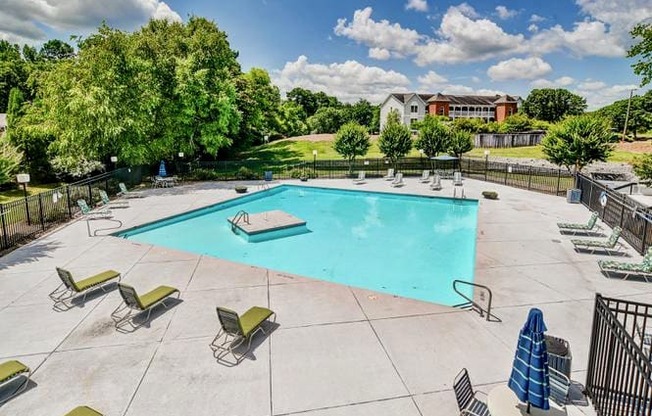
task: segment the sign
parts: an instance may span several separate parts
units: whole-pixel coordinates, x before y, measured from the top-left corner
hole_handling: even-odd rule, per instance
[[[600,195],[599,200],[600,203],[603,208],[606,207],[607,203],[607,195],[605,191],[602,191]]]
[[[29,183],[30,181],[30,175],[28,174],[17,174],[16,177],[17,182],[22,184],[25,183]]]

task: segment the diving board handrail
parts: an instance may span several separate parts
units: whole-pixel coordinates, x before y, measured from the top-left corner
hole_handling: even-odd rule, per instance
[[[237,223],[241,220],[246,223],[249,224],[249,213],[244,210],[239,210],[236,214],[231,222],[232,227],[231,228],[234,233],[236,228]]]
[[[456,305],[453,307],[464,308],[470,308],[479,313],[481,317],[486,316],[486,321],[499,322],[503,321],[495,315],[491,313],[493,295],[491,289],[487,286],[463,280],[457,279],[453,281],[453,290],[467,302]],[[472,286],[474,289],[478,288],[484,290],[488,295],[487,305],[486,309],[481,305],[461,292],[457,285],[467,285]],[[484,299],[484,292],[480,292],[481,299]]]

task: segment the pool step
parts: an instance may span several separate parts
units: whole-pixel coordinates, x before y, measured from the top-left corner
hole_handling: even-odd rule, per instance
[[[294,229],[297,232],[283,233],[274,233],[272,238],[281,238],[278,236],[289,236],[308,232],[306,225],[306,221],[280,210],[274,210],[258,213],[247,213],[243,211],[239,212],[233,217],[226,219],[231,225],[233,231],[237,234],[246,236],[247,241],[263,241],[268,238],[261,238],[263,234],[275,232],[282,230]],[[252,236],[257,238],[251,239]]]

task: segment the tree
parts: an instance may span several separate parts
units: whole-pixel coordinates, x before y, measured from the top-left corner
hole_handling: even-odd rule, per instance
[[[652,154],[648,153],[636,157],[632,164],[633,170],[640,180],[649,184],[652,180]]]
[[[252,144],[261,144],[265,135],[270,136],[275,136],[279,135],[278,115],[280,103],[280,93],[278,87],[272,84],[268,73],[263,69],[253,67],[250,71],[237,78],[236,85],[238,92],[237,106],[241,114],[241,119],[239,131],[240,147],[246,147]]]
[[[453,130],[450,137],[446,151],[450,154],[456,157],[461,160],[463,154],[468,152],[473,149],[474,145],[472,134],[466,131],[462,130]]]
[[[15,173],[20,165],[22,158],[22,154],[7,140],[6,136],[0,136],[0,185],[14,180],[13,174]]]
[[[548,160],[557,165],[564,166],[573,173],[579,172],[587,165],[595,161],[606,161],[614,147],[612,143],[614,136],[609,122],[606,118],[590,114],[570,117],[551,128],[541,142],[542,149]]]
[[[638,132],[646,132],[652,129],[652,91],[648,91],[642,96],[633,96],[631,100],[631,104],[629,112],[627,131],[632,133],[636,139]],[[598,110],[597,113],[608,118],[616,131],[622,132],[624,129],[625,120],[629,103],[629,99],[624,99],[615,102]]]
[[[14,88],[23,88],[27,77],[24,62],[20,53],[19,45],[15,44],[11,44],[4,40],[0,40],[0,113],[5,113],[7,109],[9,96],[10,91]]]
[[[296,87],[286,94],[288,100],[294,102],[302,107],[307,117],[313,116],[320,108],[331,107],[337,108],[341,105],[336,97],[329,96],[323,92],[312,93],[312,91],[298,87]]]
[[[532,118],[550,122],[557,122],[570,115],[581,115],[587,107],[585,98],[572,93],[565,89],[553,89],[547,88],[545,89],[536,89],[532,90],[523,104],[522,107],[523,112]]]
[[[424,152],[430,159],[447,150],[449,140],[451,136],[451,129],[445,125],[435,116],[427,115],[420,124],[418,133],[418,137],[415,143],[415,147],[424,151]]]
[[[641,86],[645,86],[652,81],[652,23],[640,23],[633,28],[630,33],[633,39],[639,39],[638,43],[631,46],[627,53],[627,57],[632,58],[638,57],[638,61],[632,65],[635,74],[641,76],[642,76]]]
[[[501,133],[515,133],[527,131],[532,130],[532,121],[526,114],[522,113],[517,113],[508,117],[502,122],[500,123]]]
[[[357,156],[365,156],[371,145],[368,133],[366,128],[355,122],[348,122],[339,129],[335,137],[335,141],[333,147],[335,151],[343,157],[348,160],[349,166],[349,175],[352,173],[354,161]]]
[[[306,117],[302,107],[291,101],[285,101],[280,106],[278,116],[277,124],[279,127],[279,133],[285,137],[299,136],[308,133],[308,127],[305,121]]]
[[[74,57],[75,53],[73,47],[68,44],[67,43],[57,39],[52,39],[43,44],[39,52],[38,57],[46,61],[55,61],[63,59],[68,59]]]
[[[322,107],[314,115],[308,118],[307,122],[311,132],[314,133],[335,133],[345,122],[342,110],[337,108],[329,107]]]
[[[374,107],[368,100],[361,99],[354,104],[346,104],[342,106],[343,116],[346,121],[352,121],[364,126],[369,130],[373,129]]]
[[[408,154],[412,147],[412,142],[410,129],[406,126],[400,123],[397,111],[390,111],[387,118],[387,121],[380,134],[378,142],[378,146],[381,151],[390,162],[396,171],[398,160]]]

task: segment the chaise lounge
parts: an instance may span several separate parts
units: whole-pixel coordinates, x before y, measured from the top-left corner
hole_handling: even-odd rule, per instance
[[[65,416],[103,416],[103,415],[94,409],[91,408],[87,406],[79,406],[74,409],[66,414]]]
[[[100,197],[103,205],[104,206],[109,209],[112,208],[129,208],[129,201],[123,200],[115,201],[111,201],[108,195],[104,190],[100,189],[99,192]]]
[[[392,168],[388,168],[387,175],[383,176],[383,179],[390,181],[393,180],[395,176],[394,173],[395,170]]]
[[[626,262],[622,262],[610,260],[599,260],[598,265],[603,273],[607,275],[614,274],[621,275],[624,281],[631,276],[639,276],[644,278],[646,282],[651,282],[648,278],[652,279],[652,247],[649,247],[643,259],[640,263]]]
[[[393,187],[400,187],[405,185],[405,183],[403,181],[403,173],[399,172],[400,173],[397,173],[394,179],[390,184]]]
[[[418,180],[422,183],[428,183],[430,180],[430,171],[428,170],[423,170],[421,178]]]
[[[15,360],[11,360],[0,364],[0,387],[5,387],[14,382],[20,377],[25,378],[9,395],[3,398],[0,398],[0,404],[4,403],[24,390],[28,384],[31,374],[31,370],[19,361]]]
[[[586,224],[578,223],[574,223],[558,222],[557,225],[561,232],[572,233],[585,233],[595,231],[600,228],[597,224],[598,214],[597,212],[592,212],[591,216]]]
[[[129,191],[124,183],[119,183],[118,185],[120,190],[117,195],[122,197],[129,198],[141,198],[145,195],[141,192],[133,191]]]
[[[366,182],[365,177],[366,179],[366,175],[365,171],[359,171],[358,178],[354,179],[353,180],[354,184],[365,184]]]
[[[149,320],[152,311],[157,304],[162,304],[167,310],[168,306],[163,302],[176,292],[178,300],[180,296],[180,291],[174,287],[166,286],[160,286],[141,296],[139,296],[133,287],[122,283],[118,283],[118,288],[123,301],[110,315],[114,321],[116,329],[120,330],[125,324],[129,324],[134,330]],[[137,314],[147,311],[147,317],[139,324],[134,324],[133,319]]]
[[[103,209],[95,211],[91,210],[91,209],[88,205],[84,199],[78,199],[77,203],[81,210],[82,215],[88,219],[92,220],[99,219],[105,219],[112,218],[112,212],[108,209]]]
[[[67,301],[79,295],[83,295],[82,301],[85,301],[87,294],[100,287],[106,294],[106,286],[112,280],[117,278],[119,283],[121,279],[121,274],[113,270],[108,270],[81,280],[75,281],[70,272],[66,270],[56,267],[57,273],[62,282],[54,291],[49,294],[49,297],[55,302],[53,307],[55,310],[62,311],[70,309],[73,305],[67,302]]]
[[[252,339],[254,334],[259,331],[265,332],[261,325],[267,320],[274,315],[274,322],[276,317],[275,312],[269,309],[262,307],[255,306],[247,310],[241,317],[236,312],[226,308],[220,307],[216,308],[221,327],[213,341],[209,344],[212,350],[215,358],[219,361],[229,365],[237,365],[245,356],[251,348]],[[240,354],[236,354],[234,350],[244,343],[247,340],[247,347],[245,351]],[[230,353],[236,361],[232,362],[223,359]]]
[[[575,249],[584,250],[594,253],[596,250],[605,252],[610,255],[613,252],[619,252],[622,248],[622,244],[618,241],[622,231],[621,227],[615,226],[612,233],[607,240],[578,239],[572,239],[571,242],[575,247]]]

